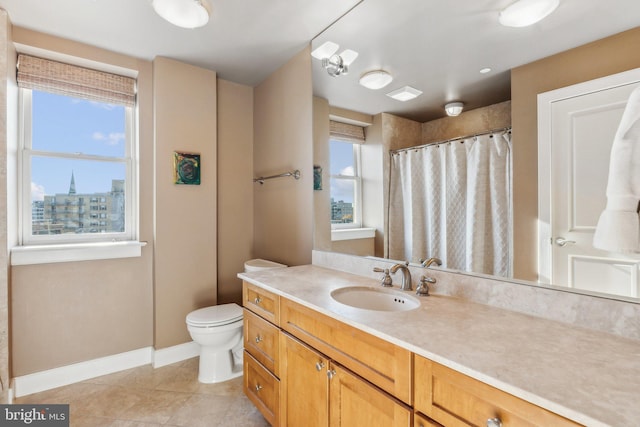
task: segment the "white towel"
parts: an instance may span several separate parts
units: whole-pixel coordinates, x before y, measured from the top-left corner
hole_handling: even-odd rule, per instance
[[[640,252],[640,218],[638,214],[638,208],[640,201],[640,85],[631,94],[624,111],[612,145],[607,186],[607,204],[599,219],[594,236],[593,246],[600,249],[621,253]]]

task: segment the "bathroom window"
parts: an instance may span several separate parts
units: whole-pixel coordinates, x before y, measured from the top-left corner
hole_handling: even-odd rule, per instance
[[[135,79],[19,54],[18,67],[18,78],[20,109],[20,128],[19,155],[21,216],[20,233],[21,247],[44,245],[52,243],[78,243],[122,241],[132,241],[137,239],[137,138],[135,130]],[[105,226],[98,230],[95,221],[84,223],[85,201],[105,203],[98,206],[91,204],[90,210],[108,211],[108,220],[100,224]],[[39,221],[32,221],[37,212]],[[92,213],[90,218],[98,218],[97,214]],[[109,92],[115,86],[114,94]]]
[[[362,224],[362,213],[360,163],[360,145],[355,143],[331,138],[329,142],[330,152],[330,185],[331,225],[333,229],[348,228],[360,228]]]

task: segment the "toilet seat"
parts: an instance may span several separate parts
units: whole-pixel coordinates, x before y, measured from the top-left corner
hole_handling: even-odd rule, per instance
[[[195,327],[200,327],[205,328],[223,326],[242,320],[243,316],[243,311],[241,307],[234,303],[229,303],[215,306],[207,307],[193,311],[187,315],[186,320],[187,325]]]

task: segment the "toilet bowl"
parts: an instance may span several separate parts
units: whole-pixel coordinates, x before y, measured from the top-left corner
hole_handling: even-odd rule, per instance
[[[186,318],[187,327],[193,341],[200,345],[198,381],[204,383],[216,383],[225,381],[242,375],[243,331],[243,312],[241,307],[234,303],[220,305],[202,308],[189,313]],[[245,272],[287,267],[285,265],[262,259],[254,259],[245,262]]]

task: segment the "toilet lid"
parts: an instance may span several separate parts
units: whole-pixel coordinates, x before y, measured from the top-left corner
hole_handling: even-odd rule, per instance
[[[189,313],[186,318],[186,324],[193,326],[222,326],[242,319],[243,315],[243,311],[241,307],[234,303],[220,305],[202,308]]]

